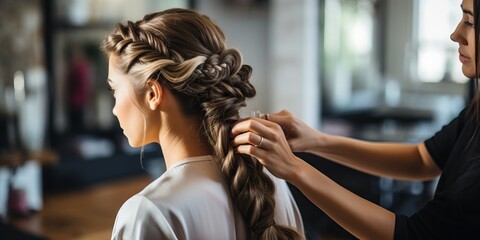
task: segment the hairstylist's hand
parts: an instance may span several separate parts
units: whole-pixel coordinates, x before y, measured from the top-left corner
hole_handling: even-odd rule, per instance
[[[234,125],[232,129],[233,143],[239,153],[250,155],[257,158],[271,173],[277,177],[289,180],[293,175],[303,161],[295,156],[291,151],[282,129],[278,124],[259,118],[251,118],[242,121]]]
[[[270,114],[266,115],[268,120],[276,123],[281,126],[288,141],[289,146],[293,152],[307,152],[312,149],[319,146],[318,136],[319,132],[307,125],[292,114],[286,110],[283,110],[278,113]]]

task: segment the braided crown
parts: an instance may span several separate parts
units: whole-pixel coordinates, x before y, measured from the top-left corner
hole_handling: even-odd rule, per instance
[[[157,19],[161,20],[161,17],[154,18],[148,14],[143,20],[135,22],[128,21],[126,25],[118,24],[115,32],[106,38],[104,46],[107,52],[113,52],[122,57],[121,68],[127,73],[133,74],[139,79],[147,80],[153,78],[159,80],[170,88],[186,95],[202,97],[222,94],[229,97],[233,97],[240,102],[255,95],[254,87],[249,82],[251,68],[247,65],[242,65],[242,57],[237,49],[226,49],[222,39],[221,44],[214,44],[202,42],[203,38],[197,37],[201,52],[197,49],[190,49],[183,38],[189,35],[171,34],[168,30],[160,32]],[[217,89],[213,87],[223,82]],[[222,34],[215,39],[224,38]],[[209,49],[205,46],[213,46],[213,49]],[[189,37],[190,41],[196,37]]]

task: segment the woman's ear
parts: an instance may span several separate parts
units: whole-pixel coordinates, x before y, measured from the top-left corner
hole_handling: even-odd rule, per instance
[[[159,106],[162,100],[163,94],[163,87],[158,81],[151,79],[149,80],[148,80],[146,86],[147,84],[146,100],[150,110],[156,110]]]

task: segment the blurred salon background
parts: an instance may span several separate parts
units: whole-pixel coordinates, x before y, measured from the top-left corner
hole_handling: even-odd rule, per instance
[[[275,112],[288,109],[308,124],[324,132],[367,140],[417,143],[431,136],[458,113],[470,99],[473,86],[462,74],[456,46],[448,38],[461,17],[460,1],[442,0],[137,0],[0,0],[0,239],[109,239],[116,213],[122,203],[165,171],[161,150],[157,145],[147,145],[143,151],[129,147],[112,112],[114,100],[107,87],[107,60],[99,49],[100,42],[114,27],[117,22],[140,19],[147,13],[173,7],[193,8],[209,16],[225,31],[228,45],[240,49],[246,63],[254,67],[253,82],[257,89],[257,97],[249,102],[242,116],[249,116],[250,111]],[[400,181],[370,176],[343,167],[314,156],[298,153],[308,162],[350,190],[388,209],[408,215],[414,212],[432,196],[437,181],[420,182]],[[291,187],[302,214],[308,239],[354,239],[308,201],[299,191]]]

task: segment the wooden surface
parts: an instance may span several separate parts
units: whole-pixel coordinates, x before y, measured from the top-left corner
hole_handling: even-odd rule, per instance
[[[55,165],[59,159],[58,155],[55,151],[48,149],[43,149],[41,150],[27,153],[19,151],[0,152],[0,167],[13,167],[21,164],[27,161],[33,160],[38,162],[42,165]]]
[[[145,175],[112,182],[106,183],[85,189],[64,194],[46,195],[44,201],[44,209],[24,219],[19,218],[15,219],[10,219],[10,223],[23,230],[33,233],[45,236],[52,240],[59,239],[89,240],[104,239],[110,239],[112,229],[117,211],[128,198],[140,191],[152,181],[150,177]]]
[[[4,152],[0,152],[0,167],[9,166],[15,166],[19,165],[22,161],[22,155],[18,152],[10,152],[6,153]]]

